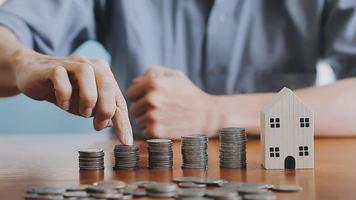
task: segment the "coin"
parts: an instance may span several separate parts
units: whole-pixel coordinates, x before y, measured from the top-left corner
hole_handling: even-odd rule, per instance
[[[244,195],[243,198],[245,200],[277,200],[277,197],[273,195],[265,194],[246,194],[248,195]]]
[[[149,139],[151,140],[147,140],[148,147],[148,165],[149,169],[171,169],[173,165],[173,156],[172,145],[172,141],[168,139]]]
[[[139,150],[138,146],[134,144],[132,145],[127,145],[117,144],[119,145],[115,145],[114,151],[115,163],[113,168],[116,170],[125,170],[134,169],[138,168],[139,162]]]
[[[176,184],[172,183],[157,183],[155,184],[151,184],[146,186],[146,191],[148,192],[163,193],[167,193],[176,191],[177,187]]]
[[[100,187],[116,189],[121,189],[126,187],[126,183],[122,181],[116,180],[111,180],[109,181],[99,181],[94,183],[93,185]]]
[[[186,188],[182,189],[179,189],[177,192],[178,198],[189,197],[201,197],[205,195],[205,189],[200,189],[202,188],[196,189],[198,188]]]
[[[79,154],[78,161],[79,159],[79,169],[82,170],[100,170],[104,169],[104,152],[102,149],[98,148],[81,148],[77,150]]]
[[[247,164],[246,159],[246,145],[247,137],[245,133],[245,129],[236,127],[227,127],[219,130],[220,148],[219,150],[220,154],[219,156],[220,160],[220,167],[227,168],[246,168]]]
[[[276,185],[270,189],[274,190],[272,191],[283,192],[298,192],[303,190],[304,189],[300,186],[296,185]]]
[[[182,142],[181,146],[182,160],[182,167],[185,168],[199,168],[204,169],[208,167],[208,155],[207,151],[208,147],[208,137],[204,135],[190,135],[186,136],[181,136]]]
[[[200,184],[192,182],[180,182],[182,183],[178,183],[178,186],[182,188],[205,188],[206,186],[206,184]]]

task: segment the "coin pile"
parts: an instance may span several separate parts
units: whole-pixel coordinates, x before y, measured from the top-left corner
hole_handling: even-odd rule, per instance
[[[125,169],[135,169],[138,167],[139,161],[139,149],[137,145],[127,145],[117,144],[119,145],[115,145],[114,151],[115,163],[113,168],[116,170]]]
[[[173,156],[172,145],[172,141],[168,139],[149,139],[151,140],[147,140],[148,146],[148,165],[149,169],[168,169],[172,168],[173,164]]]
[[[191,135],[187,136],[182,136],[182,144],[181,148],[182,158],[182,167],[185,168],[207,168],[208,164],[208,155],[207,151],[208,147],[208,137],[204,135]]]
[[[245,131],[245,129],[241,128],[231,127],[227,127],[229,128],[223,128],[219,130],[220,148],[220,167],[227,168],[246,168],[246,145],[247,137]]]
[[[82,170],[103,170],[104,168],[104,152],[102,149],[96,148],[81,148],[83,149],[78,149],[79,157],[79,169]]]
[[[165,183],[161,182],[147,181],[143,180],[134,182],[128,185],[124,182],[117,180],[100,181],[92,184],[93,185],[81,185],[65,188],[58,188],[46,186],[39,186],[28,188],[24,196],[25,200],[46,199],[130,199],[133,197],[168,198],[173,197],[180,199],[192,199],[196,200],[201,199],[232,199],[255,200],[275,200],[278,198],[269,192],[271,190],[275,192],[283,192],[287,193],[294,192],[300,192],[303,188],[297,185],[273,185],[266,183],[255,183],[229,182],[224,179],[196,177],[177,177],[172,180],[177,183],[180,188],[177,187],[177,184],[170,182]],[[207,190],[205,187],[207,185],[215,186]],[[223,183],[211,185],[211,183],[219,183],[217,182]]]

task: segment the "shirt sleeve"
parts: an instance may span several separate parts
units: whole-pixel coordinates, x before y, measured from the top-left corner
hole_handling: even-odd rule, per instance
[[[94,5],[93,0],[38,0],[34,1],[22,0],[7,0],[0,8],[0,25],[4,26],[11,30],[24,45],[41,53],[52,55],[64,56],[69,54],[78,46],[85,41],[91,39],[95,39],[95,26]]]
[[[321,32],[322,36],[321,47],[320,47],[322,56],[332,67],[338,79],[346,78],[356,76],[356,1],[352,0],[331,0],[326,2],[324,9],[324,14],[322,20]]]

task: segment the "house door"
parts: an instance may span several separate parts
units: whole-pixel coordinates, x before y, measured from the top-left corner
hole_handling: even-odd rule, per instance
[[[285,159],[284,166],[285,164],[285,169],[295,169],[295,161],[294,157],[290,156],[287,156]]]

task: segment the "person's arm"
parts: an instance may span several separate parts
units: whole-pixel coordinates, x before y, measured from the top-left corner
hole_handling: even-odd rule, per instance
[[[18,94],[20,92],[17,87],[13,69],[11,66],[10,61],[9,59],[14,52],[18,49],[22,48],[22,46],[13,33],[12,33],[7,29],[3,27],[0,26],[0,39],[1,37],[0,44],[0,97],[4,97],[11,96]]]
[[[340,80],[333,84],[325,86],[312,87],[296,90],[296,95],[302,99],[308,107],[309,107],[315,112],[315,134],[318,136],[356,136],[356,125],[355,121],[356,117],[356,107],[355,103],[356,97],[356,78],[352,78],[350,79]],[[216,109],[215,113],[219,112],[219,116],[213,120],[218,120],[219,127],[234,126],[246,127],[248,133],[255,134],[259,134],[260,113],[263,108],[271,99],[275,93],[265,93],[263,94],[248,94],[225,96],[213,96],[215,106],[211,108]]]
[[[218,128],[233,126],[246,128],[248,134],[259,134],[260,118],[260,113],[265,105],[269,102],[276,93],[272,93],[225,95],[218,96],[205,93],[192,83],[183,73],[176,70],[169,69],[156,66],[150,69],[143,75],[135,79],[132,85],[126,92],[132,103],[130,110],[135,115],[137,124],[149,137],[158,137],[179,139],[182,135],[197,134],[205,134],[209,136],[217,136]],[[356,108],[355,104],[356,94],[356,78],[352,78],[338,81],[331,85],[307,88],[296,90],[296,95],[300,97],[305,103],[309,107],[314,111],[315,117],[315,132],[317,136],[356,136]]]
[[[67,56],[77,46],[86,40],[95,38],[94,1],[75,0],[61,1],[38,0],[35,4],[31,1],[11,0],[0,7],[0,79],[0,96],[9,96],[22,93],[35,100],[47,101],[71,113],[85,117],[93,117],[94,129],[99,130],[113,126],[121,142],[127,144],[133,144],[132,132],[125,100],[116,81],[108,63],[97,59],[92,60],[81,56]]]

